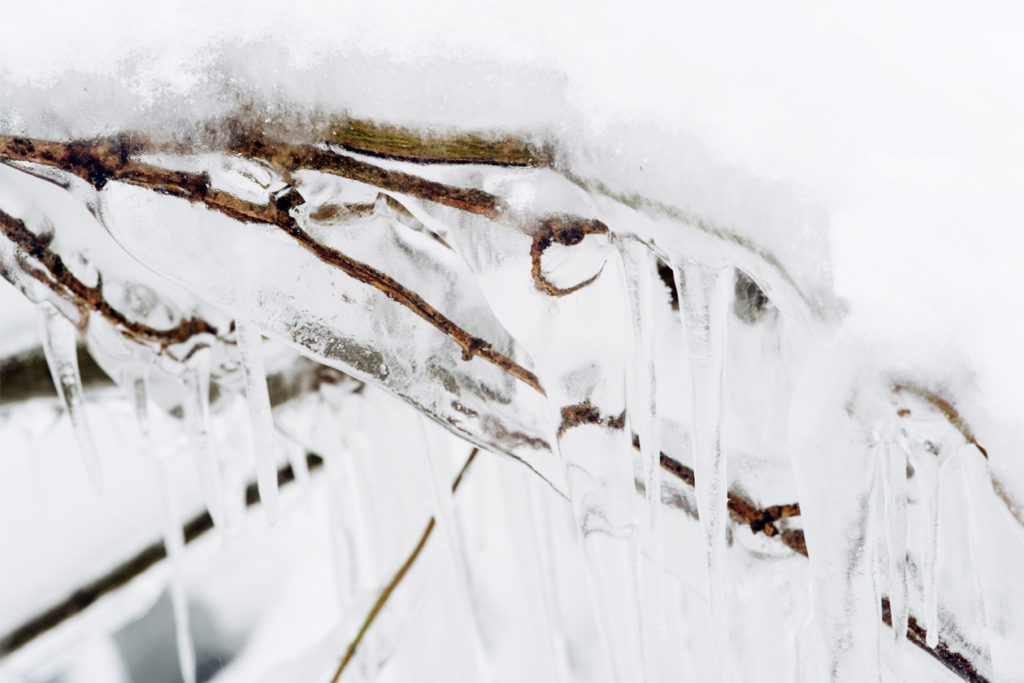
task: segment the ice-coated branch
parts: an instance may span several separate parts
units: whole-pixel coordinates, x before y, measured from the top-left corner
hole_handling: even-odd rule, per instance
[[[200,334],[217,334],[216,329],[206,321],[195,317],[189,318],[168,329],[158,329],[133,320],[112,306],[104,296],[101,285],[89,286],[84,283],[69,270],[60,256],[51,250],[45,239],[29,230],[24,222],[0,210],[0,232],[28,256],[36,260],[45,270],[33,269],[26,271],[58,296],[76,305],[84,312],[94,312],[104,317],[126,336],[145,341],[157,342],[164,349],[171,345],[183,343]]]
[[[316,241],[297,224],[288,211],[303,202],[298,193],[291,189],[277,196],[276,202],[263,205],[252,203],[211,187],[206,175],[172,171],[130,160],[128,151],[139,148],[129,141],[63,144],[22,138],[0,137],[0,158],[46,164],[77,175],[99,189],[112,179],[199,203],[239,221],[276,225],[317,258],[341,270],[351,277],[372,287],[409,309],[455,341],[461,347],[463,360],[478,356],[542,393],[543,389],[533,373],[494,349],[489,342],[471,334],[389,275]],[[269,161],[288,168],[316,168],[491,217],[497,216],[502,207],[499,199],[478,191],[453,188],[405,174],[386,171],[367,163],[323,152],[314,148],[260,145],[258,149]],[[23,237],[32,233],[20,222],[13,219],[4,223],[6,235],[9,223],[11,233]]]

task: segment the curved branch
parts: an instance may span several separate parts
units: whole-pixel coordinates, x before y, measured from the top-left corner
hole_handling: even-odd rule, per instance
[[[609,228],[601,221],[567,216],[552,216],[541,221],[539,230],[535,236],[530,250],[532,267],[531,274],[536,288],[550,296],[561,297],[573,293],[594,282],[603,271],[603,267],[591,277],[584,281],[567,288],[560,288],[549,281],[543,273],[541,260],[543,253],[553,242],[566,246],[572,246],[581,242],[587,234],[609,234]]]
[[[159,342],[162,350],[173,344],[182,343],[199,334],[217,335],[217,330],[206,321],[195,317],[186,319],[170,329],[158,329],[132,320],[111,305],[105,298],[100,286],[87,286],[66,267],[61,258],[49,248],[47,241],[29,230],[22,221],[0,210],[0,232],[23,252],[37,261],[46,269],[46,273],[33,269],[26,269],[26,273],[46,286],[57,295],[81,308],[98,313],[114,325],[124,336],[141,340]]]

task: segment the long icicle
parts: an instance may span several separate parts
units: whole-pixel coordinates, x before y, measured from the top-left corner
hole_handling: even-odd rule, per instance
[[[629,373],[636,405],[627,406],[627,415],[632,426],[636,427],[639,437],[644,481],[646,489],[648,526],[656,540],[661,507],[660,503],[661,473],[656,397],[655,354],[655,337],[653,307],[654,291],[653,280],[656,264],[654,254],[643,244],[628,239],[619,247],[623,262],[630,313],[630,323],[632,335],[632,360]]]
[[[714,267],[683,260],[674,269],[691,375],[693,420],[691,437],[695,475],[695,491],[700,522],[704,535],[708,569],[712,630],[718,664],[719,679],[726,682],[729,663],[728,626],[728,600],[726,576],[727,481],[726,462],[720,446],[720,432],[727,317],[734,272],[730,266]]]
[[[913,458],[913,464],[919,479],[920,494],[922,508],[920,526],[922,545],[922,557],[921,570],[924,604],[923,626],[926,630],[926,645],[931,648],[937,647],[939,640],[939,628],[937,602],[938,576],[937,572],[938,542],[939,494],[943,460],[939,457],[944,455],[930,442],[912,443],[910,452]]]
[[[161,488],[163,494],[162,509],[163,534],[166,551],[171,564],[170,591],[177,646],[179,665],[184,683],[196,683],[196,655],[191,632],[189,614],[183,574],[184,536],[172,477],[168,463],[169,457],[165,454],[159,461]]]
[[[210,430],[209,405],[209,350],[203,349],[195,353],[182,376],[184,386],[183,399],[183,412],[190,444],[209,512],[214,523],[219,529],[226,529],[224,492],[219,464],[213,451]]]
[[[423,444],[419,450],[430,486],[435,519],[447,550],[446,554],[454,574],[453,578],[456,588],[457,600],[468,621],[470,642],[480,679],[485,683],[493,680],[471,592],[470,573],[460,533],[456,526],[452,490],[446,475],[439,473],[434,451],[430,443],[430,437],[424,417],[417,416]]]
[[[148,368],[144,365],[126,368],[121,374],[120,386],[132,408],[140,432],[145,438],[149,433],[149,422],[148,399],[149,394],[148,383]]]
[[[89,479],[97,494],[102,494],[102,477],[95,445],[86,412],[85,398],[78,365],[75,327],[51,303],[43,301],[39,306],[42,312],[43,344],[44,352],[55,387],[71,422],[81,457]]]
[[[557,605],[558,597],[555,587],[557,578],[551,565],[549,518],[538,509],[545,502],[539,499],[540,493],[535,490],[536,484],[523,468],[517,468],[506,484],[499,486],[509,521],[509,534],[516,547],[526,551],[517,553],[517,562],[531,601],[531,611],[537,613],[543,632],[542,637],[546,642],[550,663],[550,680],[559,683],[569,683],[571,679],[568,662],[564,651],[565,631]],[[526,510],[525,525],[515,518],[522,516],[524,506]]]
[[[236,319],[236,337],[241,361],[250,421],[258,490],[260,494],[260,499],[268,520],[273,523],[278,517],[278,492],[276,447],[277,437],[272,414],[261,347],[261,336],[258,328],[248,321]]]
[[[657,266],[653,252],[643,243],[630,239],[619,241],[619,252],[622,259],[631,334],[631,353],[627,368],[627,401],[626,412],[631,428],[625,432],[627,453],[632,449],[631,430],[635,427],[640,443],[641,470],[644,478],[646,505],[642,508],[637,561],[639,565],[641,612],[641,626],[644,637],[646,675],[649,683],[654,683],[662,679],[657,654],[667,632],[664,604],[664,553],[661,541],[661,477],[659,431],[656,395],[656,333],[654,327],[654,282]],[[641,549],[646,549],[652,561],[645,562]]]
[[[906,453],[900,445],[888,441],[880,444],[883,460],[881,472],[883,486],[885,523],[885,535],[888,552],[888,594],[892,617],[892,633],[895,644],[895,668],[899,675],[903,648],[905,644],[909,618],[909,604],[906,568],[907,532],[907,462]]]

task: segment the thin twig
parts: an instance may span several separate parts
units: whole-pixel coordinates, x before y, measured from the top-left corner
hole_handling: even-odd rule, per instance
[[[348,665],[354,657],[359,646],[369,629],[394,591],[413,565],[432,534],[436,523],[435,518],[431,517],[413,550],[381,592],[361,626],[357,634],[348,646],[345,654],[330,682],[337,683]],[[478,449],[474,448],[460,470],[451,487],[452,493],[457,490],[466,472],[478,453]]]

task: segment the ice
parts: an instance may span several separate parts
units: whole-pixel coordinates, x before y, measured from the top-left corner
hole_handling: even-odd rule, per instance
[[[134,371],[125,371],[121,382],[127,394],[134,411],[137,423],[143,436],[149,435],[149,411],[148,404],[149,400],[148,377],[148,372],[144,366]]]
[[[487,683],[494,679],[486,648],[482,637],[478,611],[474,604],[472,581],[461,531],[456,527],[451,481],[455,478],[444,465],[450,461],[446,452],[436,453],[430,438],[430,433],[422,417],[417,421],[420,428],[420,448],[416,448],[430,493],[436,522],[445,546],[445,553],[452,571],[452,578],[456,585],[458,608],[470,626],[469,633],[479,679]]]
[[[906,569],[907,541],[907,454],[901,444],[887,441],[878,445],[882,462],[879,469],[883,487],[884,505],[884,516],[883,520],[888,561],[888,595],[892,616],[892,635],[895,640],[897,672],[905,643],[909,613],[909,604]]]
[[[209,381],[210,383],[209,351],[204,349],[197,352],[186,367],[182,376],[183,389],[182,400],[182,408],[192,456],[201,482],[208,509],[215,525],[227,529],[225,513],[226,498],[219,464],[214,453],[210,431]]]
[[[164,544],[171,564],[170,579],[170,588],[179,666],[184,683],[195,683],[197,679],[195,646],[192,638],[187,600],[182,567],[184,548],[184,538],[181,518],[171,476],[167,469],[167,454],[159,459],[162,494],[162,519]]]
[[[919,492],[922,509],[920,520],[921,527],[919,537],[924,543],[921,551],[924,610],[921,621],[927,632],[925,641],[929,647],[937,647],[939,640],[938,599],[938,572],[939,506],[940,478],[947,454],[938,452],[940,447],[928,441],[911,446],[911,461],[919,478]]]
[[[273,522],[278,516],[277,441],[266,380],[259,330],[248,321],[237,319],[235,331],[245,384],[245,394],[249,410],[254,458],[261,501],[268,519]]]
[[[527,509],[527,515],[532,533],[529,547],[534,551],[532,557],[540,589],[535,598],[539,602],[550,650],[554,682],[559,683],[569,683],[572,679],[567,653],[566,629],[558,605],[559,597],[556,591],[557,575],[554,565],[555,560],[549,525],[550,521],[543,495],[537,491],[537,482],[530,481],[525,473],[520,473],[512,491],[516,494],[508,498],[509,513],[517,514],[524,504]]]
[[[975,446],[963,446],[952,459],[956,466],[951,474],[955,474],[963,491],[969,530],[968,543],[972,569],[979,588],[983,617],[991,659],[992,680],[1018,680],[1024,677],[1024,651],[1020,646],[1022,633],[1021,600],[1024,596],[1024,588],[1014,569],[1022,557],[1022,547],[1019,541],[1007,544],[1001,539],[1010,526],[1015,524],[1004,509],[1000,509],[992,495],[992,480],[986,460]],[[1019,535],[1019,528],[1011,533]]]
[[[43,301],[40,305],[43,334],[43,346],[53,382],[74,429],[78,450],[90,481],[97,494],[102,492],[102,476],[98,456],[86,412],[85,397],[79,373],[76,344],[77,335],[74,326],[51,304]]]
[[[646,514],[651,535],[658,542],[660,533],[658,523],[661,506],[661,477],[658,417],[656,401],[656,367],[654,315],[655,296],[653,280],[656,276],[656,260],[652,251],[643,244],[627,241],[618,247],[622,256],[629,307],[630,327],[632,332],[631,359],[628,376],[631,380],[629,393],[632,397],[627,406],[627,417],[639,436],[642,468],[647,502]]]
[[[675,265],[676,288],[680,293],[680,308],[685,336],[685,346],[689,360],[692,386],[692,442],[697,505],[704,537],[709,579],[709,589],[715,649],[719,664],[718,675],[720,681],[729,681],[729,597],[726,582],[726,528],[728,523],[727,498],[728,481],[725,457],[721,450],[721,418],[728,308],[732,289],[732,268],[683,261]]]
[[[813,627],[807,631],[815,635],[810,643],[822,653],[821,673],[834,681],[875,681],[880,679],[879,635],[881,626],[874,574],[875,561],[870,510],[878,458],[868,447],[872,438],[870,429],[859,421],[877,405],[888,406],[877,378],[863,368],[858,354],[840,339],[819,347],[808,361],[791,410],[790,425],[793,441],[793,467],[800,497],[801,513],[811,567]]]

